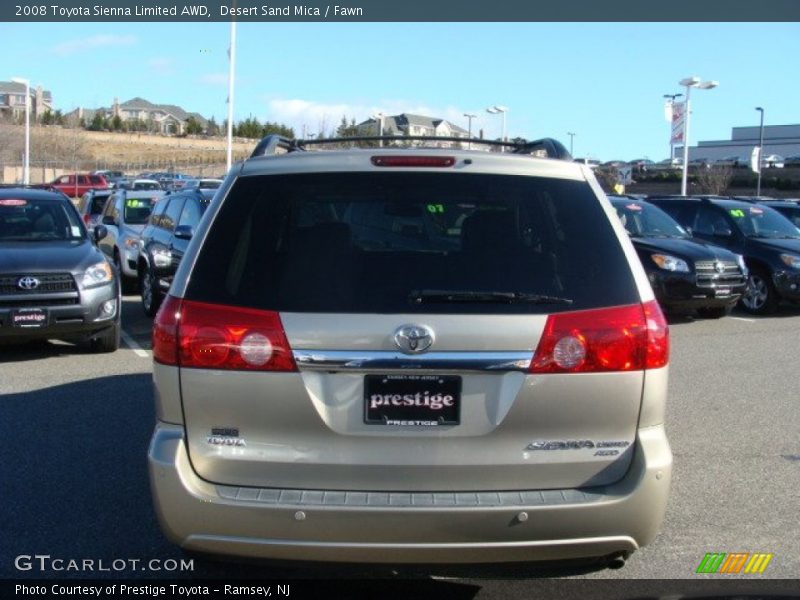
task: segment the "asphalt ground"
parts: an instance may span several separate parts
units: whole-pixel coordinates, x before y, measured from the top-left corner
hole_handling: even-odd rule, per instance
[[[424,567],[220,562],[195,556],[193,571],[181,573],[135,569],[106,572],[74,572],[15,568],[16,556],[37,554],[66,559],[102,559],[107,564],[116,559],[187,559],[160,532],[152,507],[146,469],[146,452],[154,421],[150,369],[150,320],[143,316],[136,296],[125,296],[123,310],[124,346],[114,354],[94,355],[82,347],[54,341],[27,346],[0,347],[0,436],[3,446],[0,464],[0,578],[173,577],[369,579],[426,582],[439,595],[470,598],[540,598],[566,584],[576,598],[592,596],[572,580],[618,580],[632,596],[646,597],[669,580],[693,586],[721,582],[721,576],[695,573],[706,552],[766,552],[774,555],[763,575],[738,575],[738,585],[764,586],[768,579],[783,579],[789,590],[800,575],[800,431],[798,356],[800,352],[800,307],[786,304],[775,317],[753,318],[740,312],[721,320],[671,319],[671,367],[667,427],[675,459],[672,491],[663,530],[655,542],[635,553],[623,568],[615,570],[588,563],[436,566]]]

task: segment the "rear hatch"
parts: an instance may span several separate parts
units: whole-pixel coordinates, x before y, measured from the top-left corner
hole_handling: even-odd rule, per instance
[[[234,485],[327,490],[464,491],[568,488],[609,483],[621,478],[629,466],[641,401],[645,355],[643,307],[626,256],[602,206],[586,181],[545,177],[374,169],[366,172],[254,175],[239,178],[214,216],[182,300],[169,298],[161,321],[180,310],[178,358],[189,453],[195,472],[209,481]],[[573,369],[558,367],[576,360],[584,361]]]

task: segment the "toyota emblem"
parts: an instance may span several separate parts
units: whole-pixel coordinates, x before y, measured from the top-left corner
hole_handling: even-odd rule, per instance
[[[435,339],[433,330],[426,326],[420,325],[405,325],[398,328],[395,332],[394,337],[394,341],[397,346],[403,353],[410,354],[418,354],[427,351],[432,345]]]
[[[716,273],[721,274],[725,272],[725,265],[721,262],[717,262],[714,264],[714,268],[716,272]]]
[[[17,282],[17,286],[21,289],[26,290],[32,290],[37,289],[40,283],[39,280],[33,277],[29,276],[25,276],[20,278]]]

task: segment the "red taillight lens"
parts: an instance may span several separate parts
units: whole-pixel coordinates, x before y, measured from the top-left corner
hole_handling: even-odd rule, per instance
[[[449,167],[455,165],[455,158],[448,156],[372,156],[371,161],[373,165],[383,167]]]
[[[181,306],[178,334],[178,357],[180,366],[217,369],[283,371],[295,371],[296,366],[279,316],[276,312],[184,301]]]
[[[656,301],[652,301],[645,304],[554,314],[549,316],[530,368],[531,373],[558,373],[628,371],[662,367],[668,363],[668,330],[666,322]]]
[[[177,347],[178,323],[180,318],[181,300],[168,295],[160,308],[154,321],[152,340],[153,357],[156,362],[168,365],[178,365]]]
[[[649,369],[659,368],[667,365],[669,361],[669,337],[668,324],[660,307],[656,300],[653,300],[644,304],[643,308],[647,325],[647,347],[645,367]]]

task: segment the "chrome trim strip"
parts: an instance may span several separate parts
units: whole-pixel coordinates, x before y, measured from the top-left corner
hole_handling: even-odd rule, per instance
[[[317,371],[378,371],[416,369],[443,371],[490,371],[494,372],[517,371],[527,372],[534,354],[530,352],[435,352],[411,356],[397,352],[383,351],[293,350],[293,356],[300,370]]]

